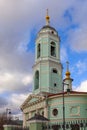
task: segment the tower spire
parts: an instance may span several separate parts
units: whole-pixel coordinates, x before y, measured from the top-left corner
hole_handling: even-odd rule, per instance
[[[50,18],[48,14],[48,10],[47,8],[46,17],[46,25],[49,25],[50,21]]]
[[[67,66],[67,71],[69,71],[69,63],[70,62],[66,61],[66,66],[67,64],[66,68]]]

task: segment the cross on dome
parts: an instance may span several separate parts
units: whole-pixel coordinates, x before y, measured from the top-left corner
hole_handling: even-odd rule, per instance
[[[47,8],[46,19],[46,25],[49,25],[50,21],[50,18],[48,14],[48,10]]]

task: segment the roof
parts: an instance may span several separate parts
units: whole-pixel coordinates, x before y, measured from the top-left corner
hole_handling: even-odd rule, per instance
[[[22,120],[7,120],[6,123],[8,125],[18,125],[22,126],[23,122]]]
[[[48,28],[53,30],[57,32],[56,29],[48,25],[46,25],[42,27],[41,30],[43,29],[47,29]]]
[[[63,91],[60,92],[58,93],[48,93],[48,92],[42,92],[42,93],[40,93],[41,95],[35,95],[35,94],[32,94],[28,96],[28,98],[24,101],[24,103],[21,105],[21,109],[23,111],[23,109],[35,104],[38,103],[42,102],[42,101],[45,101],[46,98],[48,97],[48,98],[61,97],[63,95]],[[68,96],[69,95],[69,96],[87,96],[87,92],[70,91],[70,92],[64,92],[65,97],[67,95]],[[36,98],[36,100],[32,100]],[[43,96],[42,96],[43,95]]]
[[[42,33],[43,30],[50,30],[56,33],[57,36],[58,34],[56,30],[56,29],[49,25],[47,25],[43,26],[40,30],[39,33]]]
[[[70,90],[69,95],[75,95],[73,94],[78,95],[87,95],[87,92],[83,92],[75,91],[71,91]],[[49,97],[61,95],[63,94],[63,92],[60,92],[62,93],[51,94],[47,97]],[[64,95],[65,94],[69,93],[68,92],[64,92]]]
[[[45,98],[44,96],[40,95],[30,94],[26,99],[22,105],[20,107],[22,111],[24,107],[27,106],[32,105],[34,103],[43,101]],[[32,103],[32,99],[36,99],[33,101]]]
[[[49,121],[47,118],[39,114],[35,114],[34,116],[27,120],[28,121],[38,120],[43,121]]]

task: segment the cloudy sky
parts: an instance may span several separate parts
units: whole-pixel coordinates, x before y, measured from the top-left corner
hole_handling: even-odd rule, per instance
[[[71,76],[74,79],[73,84],[73,90],[86,91],[87,93],[87,0],[33,0],[0,0],[0,110],[1,112],[6,111],[6,108],[10,108],[12,112],[13,115],[21,116],[20,106],[28,95],[32,91],[33,79],[32,80],[33,74],[32,67],[34,63],[35,43],[35,39],[38,31],[44,26],[46,21],[45,20],[46,11],[47,7],[49,9],[50,21],[50,25],[54,27],[58,31],[59,35],[61,38],[61,61],[63,65],[64,68],[63,73],[65,73],[66,65],[66,61],[68,60],[70,64],[70,68]]]

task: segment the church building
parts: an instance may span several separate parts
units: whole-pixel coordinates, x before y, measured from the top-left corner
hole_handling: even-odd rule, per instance
[[[46,25],[42,27],[38,33],[36,38],[35,49],[35,62],[33,66],[33,90],[32,94],[30,94],[21,106],[21,110],[23,111],[23,126],[26,127],[30,127],[30,126],[34,119],[37,120],[36,115],[42,117],[37,119],[42,119],[47,121],[46,125],[41,128],[42,129],[36,129],[39,130],[45,129],[54,130],[66,130],[64,129],[73,130],[87,130],[87,92],[83,92],[73,91],[72,86],[72,82],[73,80],[70,75],[69,67],[69,63],[67,62],[66,72],[65,77],[65,79],[62,78],[62,73],[63,67],[61,63],[60,54],[60,38],[56,29],[55,28],[50,26],[50,18],[47,11],[46,20]],[[31,130],[34,130],[33,126]]]

